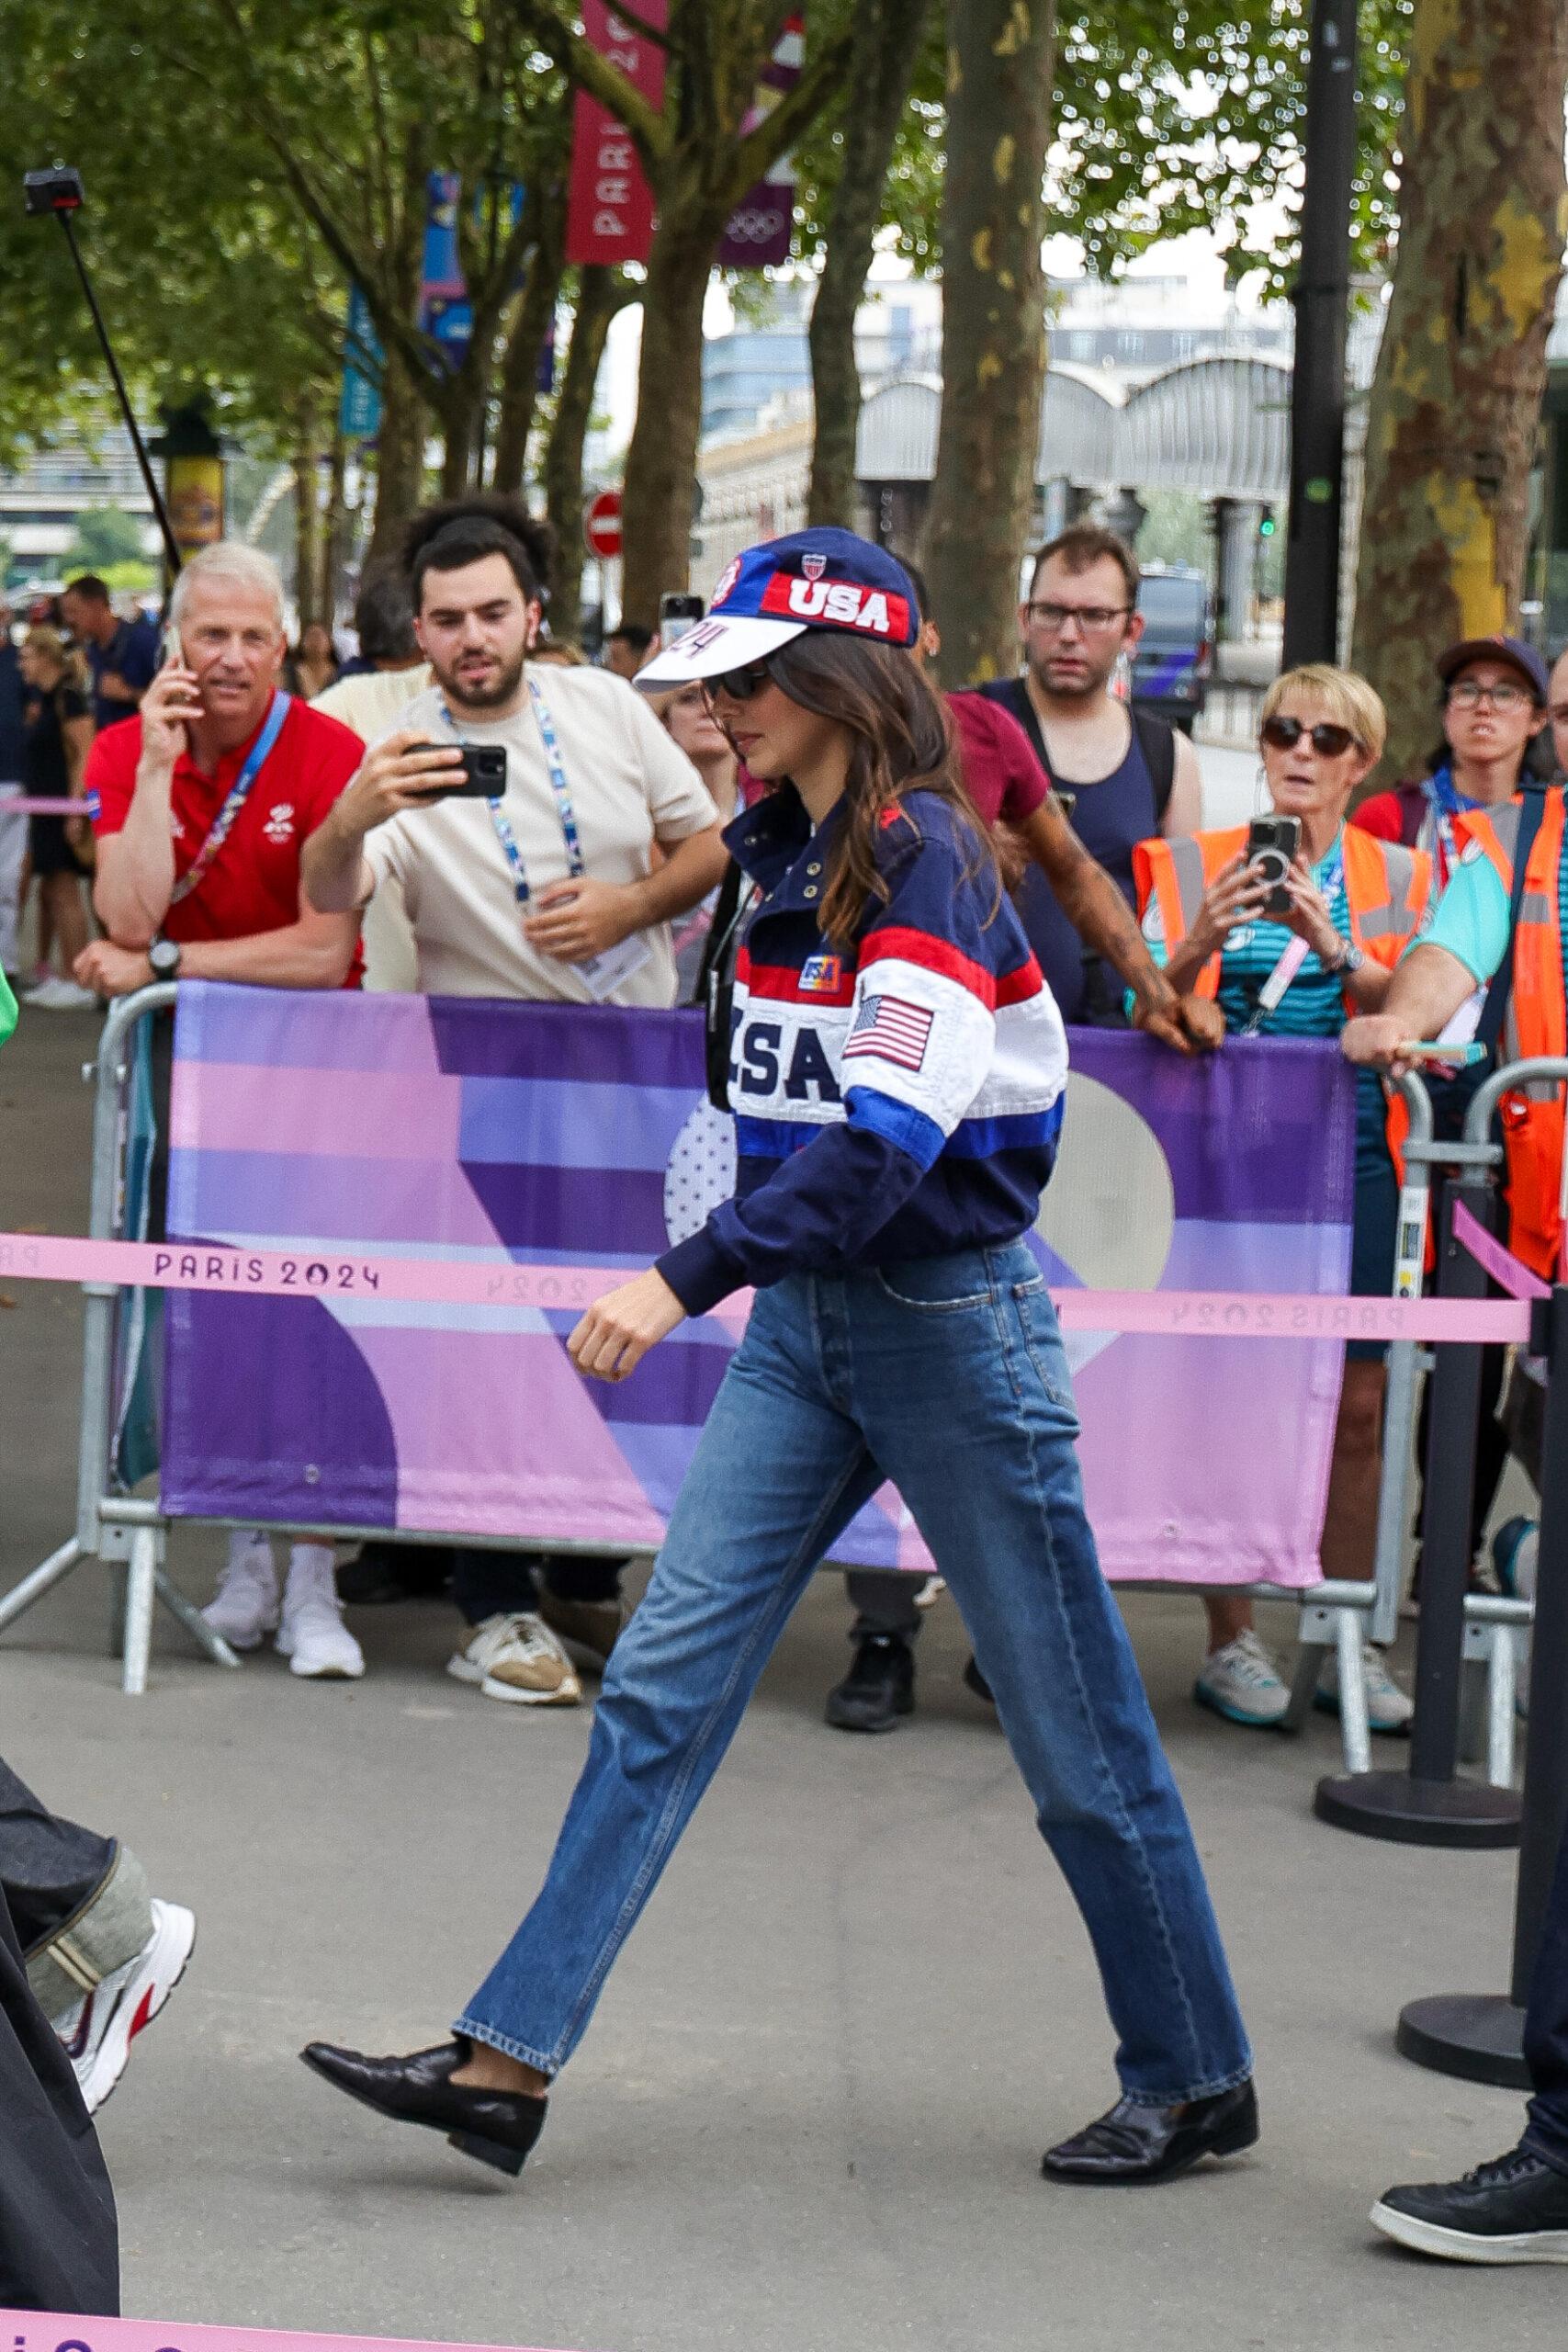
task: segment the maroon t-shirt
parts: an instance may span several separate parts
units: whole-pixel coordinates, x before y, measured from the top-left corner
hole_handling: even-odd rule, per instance
[[[958,690],[944,696],[958,735],[964,783],[986,825],[1022,823],[1043,803],[1051,786],[1026,732],[1010,713],[975,690]]]

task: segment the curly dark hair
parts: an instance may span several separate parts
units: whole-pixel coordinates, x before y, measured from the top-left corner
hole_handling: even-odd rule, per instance
[[[418,511],[406,527],[400,553],[415,613],[421,608],[425,572],[455,571],[496,552],[505,558],[525,599],[547,602],[556,537],[547,524],[531,515],[522,500],[503,493],[478,492]]]
[[[993,876],[999,908],[1003,877],[992,840],[964,786],[956,747],[943,707],[907,651],[826,628],[807,630],[767,657],[767,673],[789,700],[846,727],[853,740],[844,797],[846,821],[835,842],[819,916],[821,932],[841,953],[849,947],[874,899],[886,901],[890,891],[877,862],[875,840],[888,814],[915,790],[935,794],[955,808],[967,841],[966,871]]]

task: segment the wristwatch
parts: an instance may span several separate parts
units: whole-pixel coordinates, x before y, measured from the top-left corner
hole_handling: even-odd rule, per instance
[[[180,944],[160,934],[153,939],[147,952],[154,980],[168,981],[177,978],[180,968],[182,955]]]
[[[1351,942],[1345,942],[1335,962],[1325,968],[1333,976],[1348,978],[1362,968],[1366,960],[1364,950]]]

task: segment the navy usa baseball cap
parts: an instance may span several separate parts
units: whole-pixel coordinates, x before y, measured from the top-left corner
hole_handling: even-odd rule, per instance
[[[760,661],[807,629],[826,629],[903,649],[912,648],[919,637],[919,615],[913,585],[902,566],[884,549],[843,528],[824,526],[787,535],[748,549],[730,563],[716,587],[707,616],[637,673],[638,687],[661,688],[717,675]]]

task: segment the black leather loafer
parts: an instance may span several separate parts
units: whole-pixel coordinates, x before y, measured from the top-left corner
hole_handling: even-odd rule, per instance
[[[547,2109],[547,2098],[457,2085],[450,2077],[468,2059],[468,2044],[457,2041],[407,2055],[376,2058],[320,2042],[310,2043],[300,2053],[305,2064],[334,2086],[389,2118],[441,2131],[458,2151],[513,2176],[519,2174],[543,2127]]]
[[[1108,2113],[1043,2154],[1042,2171],[1048,2179],[1082,2183],[1144,2184],[1175,2177],[1206,2156],[1233,2156],[1255,2143],[1259,2132],[1256,2091],[1250,2081],[1212,2097],[1170,2106],[1143,2105],[1124,2096]]]

